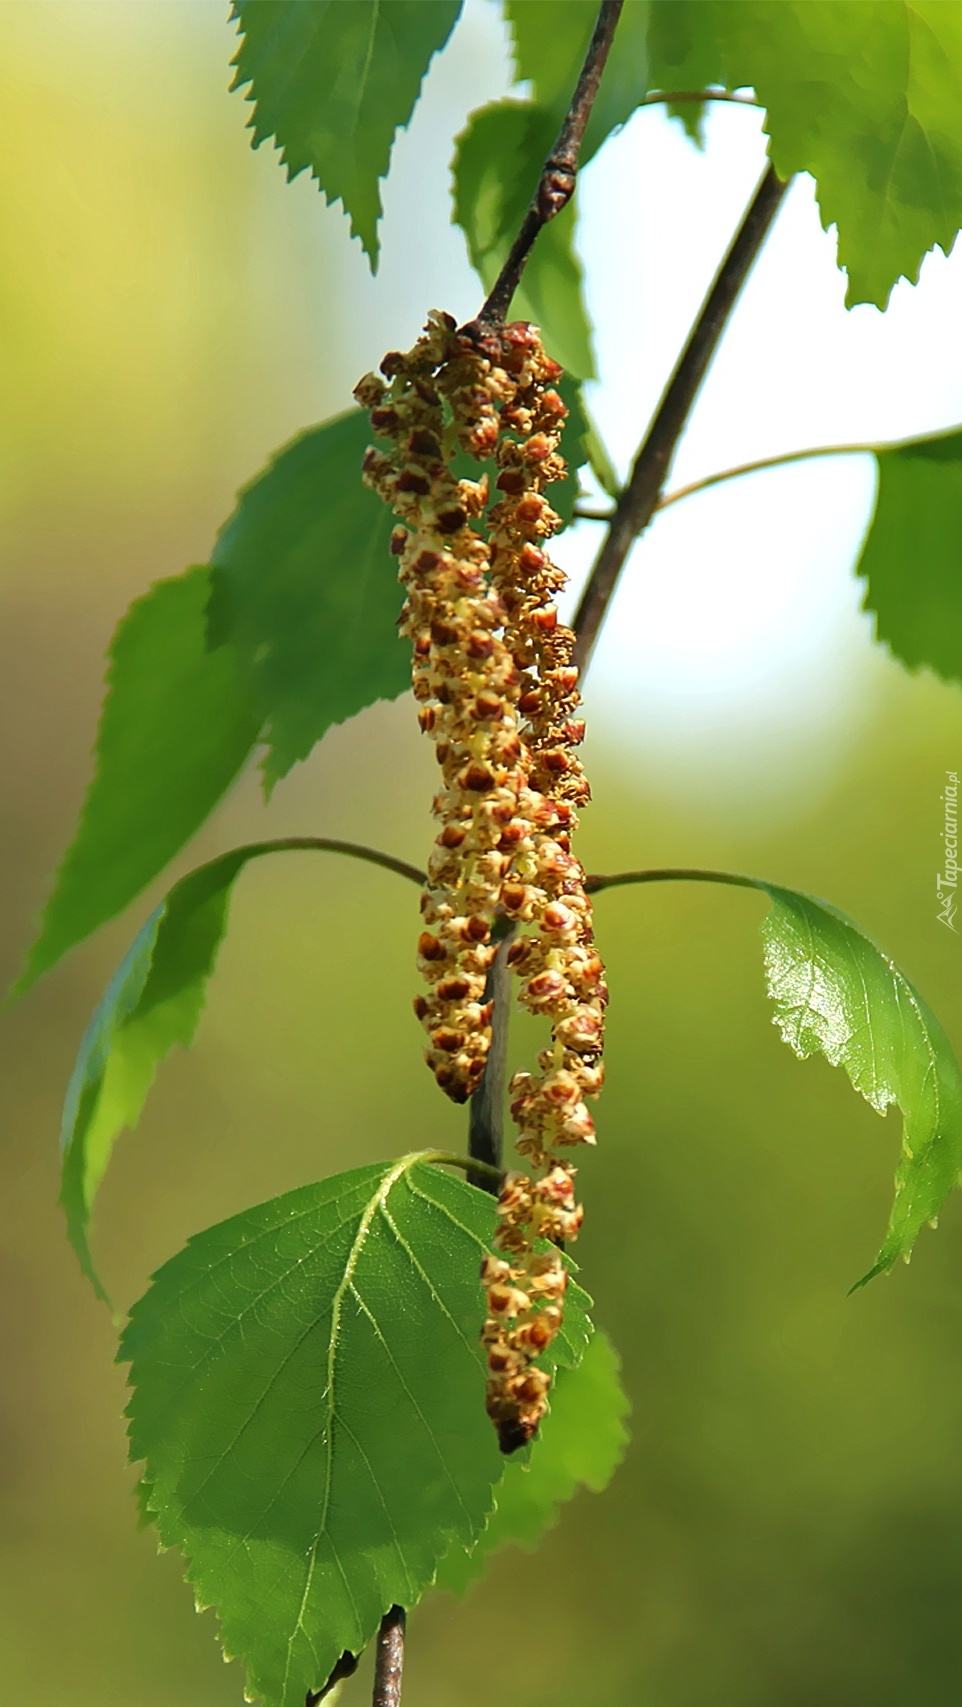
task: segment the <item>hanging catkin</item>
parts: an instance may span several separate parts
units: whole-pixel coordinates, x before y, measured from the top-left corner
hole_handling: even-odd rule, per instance
[[[571,631],[559,621],[555,599],[565,580],[543,548],[560,523],[543,490],[567,472],[558,448],[567,409],[554,385],[562,372],[545,354],[536,328],[516,322],[478,342],[458,333],[452,317],[432,312],[422,336],[408,354],[393,352],[355,390],[389,449],[367,451],[363,475],[401,518],[391,540],[407,595],[400,626],[413,646],[413,684],[421,727],[434,740],[442,784],[433,804],[439,830],[429,863],[417,959],[428,989],[414,1004],[428,1035],[427,1059],[441,1087],[457,1102],[464,1102],[479,1085],[491,1040],[490,1007],[483,999],[496,919],[518,929],[508,953],[523,1005],[551,1021],[552,1041],[538,1058],[539,1073],[514,1076],[510,1109],[519,1129],[517,1147],[532,1171],[506,1175],[498,1202],[497,1252],[482,1265],[489,1310],[483,1332],[489,1370],[488,1409],[506,1452],[531,1439],[545,1410],[550,1377],[539,1361],[560,1328],[567,1273],[557,1245],[576,1236],[583,1215],[574,1194],[573,1146],[596,1141],[585,1099],[601,1089],[605,985],[581,869],[569,842],[589,790],[575,749],[583,737]],[[494,464],[496,496],[486,475],[468,480],[454,471],[464,457]]]

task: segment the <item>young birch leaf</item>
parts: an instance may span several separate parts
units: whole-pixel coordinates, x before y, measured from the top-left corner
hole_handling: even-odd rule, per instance
[[[242,40],[234,61],[237,70],[232,89],[250,87],[247,99],[254,102],[252,147],[273,137],[291,179],[308,168],[329,203],[340,199],[351,220],[351,234],[359,237],[375,271],[379,248],[377,227],[382,211],[379,180],[386,175],[395,134],[410,121],[431,57],[445,45],[461,11],[461,0],[313,0],[234,0],[231,16],[239,22]]]
[[[648,48],[650,88],[654,91],[699,91],[725,82],[720,50],[711,19],[702,0],[690,0],[684,5],[665,0],[650,0]],[[668,112],[680,121],[692,141],[699,147],[703,146],[704,102],[668,102]]]
[[[907,1259],[922,1225],[936,1219],[943,1203],[962,1173],[962,1073],[941,1025],[900,969],[840,911],[814,897],[749,877],[704,872],[703,879],[758,890],[770,897],[773,907],[761,926],[769,993],[775,1005],[775,1021],[784,1039],[801,1058],[821,1051],[832,1065],[843,1065],[854,1088],[882,1115],[894,1103],[903,1115],[902,1150],[895,1177],[895,1197],[883,1245],[874,1264],[858,1285],[891,1268],[899,1255]],[[588,881],[591,891],[652,879],[643,873]]]
[[[257,739],[262,718],[247,688],[237,654],[229,644],[208,647],[206,613],[211,591],[209,570],[197,567],[178,577],[160,582],[128,609],[111,642],[106,695],[97,739],[95,772],[73,842],[64,859],[36,941],[16,990],[21,993],[73,946],[122,910],[168,863],[204,821],[238,773]]]
[[[396,630],[402,596],[389,546],[393,517],[378,497],[361,483],[361,461],[372,432],[366,413],[354,409],[300,435],[280,451],[264,471],[241,492],[236,509],[219,534],[212,556],[215,587],[210,616],[212,639],[229,638],[249,669],[266,723],[265,783],[268,790],[308,753],[331,725],[345,720],[379,699],[398,697],[410,683],[410,657]]]
[[[496,1490],[497,1505],[471,1554],[455,1547],[440,1564],[436,1585],[460,1595],[483,1574],[493,1553],[510,1543],[534,1550],[547,1530],[558,1520],[560,1507],[582,1487],[602,1493],[619,1466],[629,1440],[626,1421],[630,1407],[620,1381],[620,1360],[607,1335],[597,1329],[577,1367],[559,1371],[552,1393],[550,1410],[526,1459],[522,1455],[509,1459]]]
[[[558,130],[557,116],[548,108],[507,99],[476,111],[458,139],[454,165],[455,219],[466,235],[470,259],[488,291],[493,285],[535,189],[544,161]],[[548,352],[578,379],[593,377],[590,329],[581,297],[582,270],[573,250],[573,203],[542,229],[512,302],[513,318],[530,320],[540,325]]]
[[[653,0],[652,75],[654,87],[751,86],[765,109],[772,162],[782,178],[807,170],[815,179],[823,226],[837,226],[839,264],[849,274],[848,306],[866,302],[885,308],[893,285],[902,275],[915,283],[923,256],[936,244],[948,253],[962,224],[962,9],[931,0],[751,0]]]
[[[874,513],[856,572],[867,581],[864,607],[876,615],[876,636],[910,669],[927,667],[945,680],[962,682],[962,582],[959,541],[962,537],[962,432],[955,432],[877,451],[878,489]]]
[[[922,1226],[935,1218],[962,1171],[962,1075],[941,1025],[897,966],[846,917],[827,904],[797,892],[759,883],[774,904],[762,927],[769,990],[776,1007],[775,1021],[785,1041],[803,1058],[821,1050],[833,1065],[843,1065],[854,1087],[881,1114],[893,1103],[903,1114],[902,1151],[895,1178],[895,1198],[885,1239],[874,1265],[859,1285],[890,1268],[900,1254],[907,1258]]]
[[[503,1463],[484,1406],[485,1379],[478,1338],[484,1303],[477,1270],[494,1228],[493,1199],[412,1155],[391,1163],[365,1167],[286,1195],[199,1234],[162,1270],[132,1312],[119,1355],[131,1364],[130,1447],[132,1461],[144,1461],[149,1503],[163,1543],[183,1550],[199,1606],[216,1608],[225,1652],[244,1661],[249,1693],[272,1707],[302,1707],[308,1692],[321,1688],[343,1651],[360,1652],[391,1604],[415,1605],[452,1543],[470,1548],[483,1528]]]
[[[247,860],[272,848],[266,844],[238,849],[207,864],[178,882],[146,921],[110,983],[84,1037],[65,1100],[61,1132],[62,1172],[61,1196],[71,1240],[82,1267],[101,1298],[108,1300],[92,1261],[88,1240],[90,1210],[121,1130],[136,1125],[159,1064],[175,1044],[190,1046],[204,1005],[206,989],[225,930],[232,883]]]
[[[66,1096],[61,1129],[62,1175],[61,1200],[66,1212],[69,1236],[84,1269],[101,1298],[107,1298],[91,1260],[87,1234],[93,1203],[119,1133],[136,1125],[160,1063],[177,1043],[187,1048],[192,1043],[227,922],[233,883],[247,862],[269,853],[305,851],[350,852],[343,844],[304,846],[295,840],[258,842],[237,848],[198,868],[177,883],[145,923],[114,976],[84,1036]]]

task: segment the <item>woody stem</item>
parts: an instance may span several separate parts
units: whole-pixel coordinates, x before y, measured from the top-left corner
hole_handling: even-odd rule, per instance
[[[742,287],[770,229],[788,186],[770,166],[763,176],[696,321],[634,463],[629,481],[619,498],[578,608],[574,624],[576,638],[575,660],[583,671],[587,666],[624,564],[634,543],[648,525],[658,505],[669,467],[708,369]]]
[[[576,660],[585,672],[617,583],[631,547],[647,526],[658,505],[670,464],[738,295],[765,240],[788,186],[769,166],[761,180],[694,325],[652,423],[640,447],[627,486],[619,498],[575,617]],[[469,1131],[469,1156],[500,1167],[502,1150],[503,1092],[507,1043],[507,970],[501,950],[490,973],[484,999],[494,1001],[491,1048],[482,1082],[472,1098]],[[540,194],[557,148],[546,165],[543,179],[497,284],[478,321],[502,319],[530,249],[545,220],[535,217]],[[620,8],[603,6],[566,124],[578,107],[579,93],[592,63],[594,82],[573,148],[575,161]]]
[[[406,1615],[402,1607],[394,1604],[382,1619],[377,1638],[375,1657],[375,1671],[372,1702],[372,1707],[399,1707],[401,1695]]]
[[[505,1083],[510,1010],[510,989],[511,971],[506,958],[515,932],[505,919],[496,922],[494,936],[499,939],[496,955],[487,975],[483,1000],[492,1003],[491,1042],[484,1075],[470,1102],[468,1152],[472,1160],[498,1170],[502,1168]],[[467,1175],[470,1182],[496,1195],[499,1188],[497,1177],[472,1170]]]
[[[583,66],[558,136],[545,162],[531,202],[496,282],[476,320],[463,330],[478,333],[503,324],[529,255],[542,228],[568,204],[574,191],[582,142],[623,5],[625,0],[603,0]]]

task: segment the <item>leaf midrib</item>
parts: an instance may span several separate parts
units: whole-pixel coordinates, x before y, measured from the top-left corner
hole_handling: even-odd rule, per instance
[[[335,1418],[335,1381],[338,1337],[342,1306],[368,1236],[375,1215],[400,1177],[411,1169],[418,1157],[409,1155],[401,1158],[383,1177],[378,1188],[364,1209],[348,1257],[343,1276],[336,1289],[332,1303],[327,1365],[327,1411],[324,1429],[326,1440],[325,1480],[322,1511],[308,1561],[303,1592],[294,1627],[288,1639],[283,1689],[284,1699],[287,1694],[295,1640],[304,1628],[304,1619],[313,1582],[321,1540],[326,1536],[352,1606],[358,1626],[362,1624],[353,1595],[334,1543],[327,1530],[333,1477],[333,1430]]]

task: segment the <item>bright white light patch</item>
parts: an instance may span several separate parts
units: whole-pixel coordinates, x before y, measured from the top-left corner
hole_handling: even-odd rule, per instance
[[[826,775],[826,749],[842,761],[886,677],[852,571],[874,498],[873,463],[866,457],[826,459],[749,477],[684,501],[657,519],[632,556],[598,649],[588,687],[589,709],[603,726],[637,750],[641,769],[671,787],[732,793],[791,792],[817,766]],[[677,457],[669,487],[751,459],[809,446],[908,436],[962,421],[962,349],[955,334],[962,256],[929,258],[919,287],[898,286],[887,316],[868,306],[847,312],[833,234],[821,232],[811,179],[794,184],[736,310]],[[625,474],[694,316],[765,163],[759,113],[720,105],[709,114],[707,151],[700,155],[659,109],[642,110],[586,171],[582,184],[580,247],[588,267],[588,296],[597,333],[600,381],[588,395],[621,474]],[[582,580],[600,531],[586,522],[559,547],[566,566]]]

